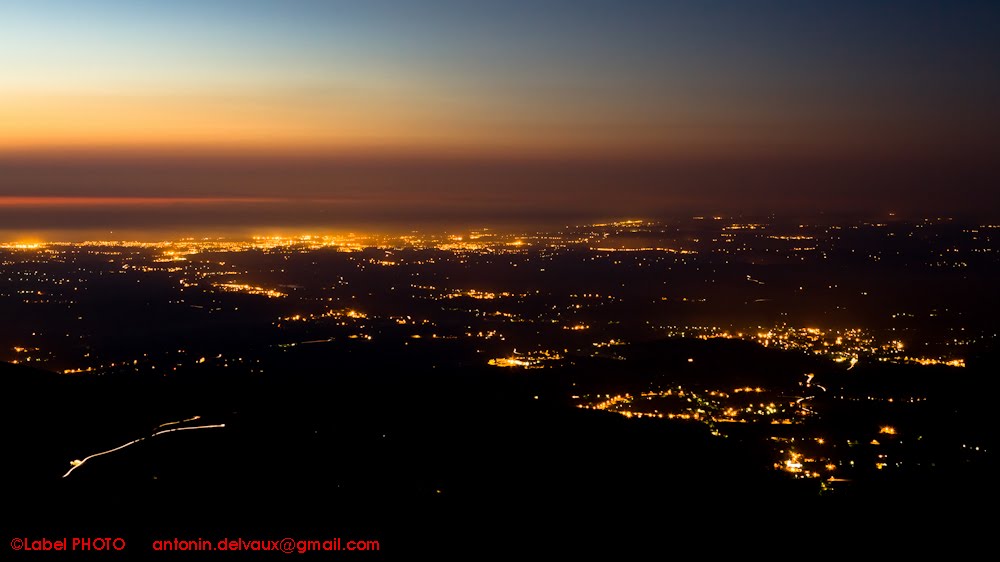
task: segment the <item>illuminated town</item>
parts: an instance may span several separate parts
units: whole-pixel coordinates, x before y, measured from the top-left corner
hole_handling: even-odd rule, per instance
[[[643,388],[633,382],[569,383],[564,392],[576,408],[617,413],[631,419],[702,424],[716,438],[750,440],[771,452],[774,469],[795,478],[815,479],[825,493],[873,470],[890,472],[933,461],[920,446],[921,434],[893,421],[927,405],[930,397],[918,390],[874,388],[855,376],[886,365],[932,369],[936,378],[964,368],[969,355],[996,342],[992,319],[973,303],[992,287],[968,286],[961,300],[918,290],[910,297],[894,288],[900,270],[918,270],[938,281],[963,279],[969,268],[997,270],[998,256],[991,247],[996,225],[958,226],[949,220],[833,225],[778,224],[699,217],[669,223],[632,220],[565,228],[551,233],[503,233],[484,229],[456,234],[267,236],[248,240],[194,239],[154,242],[13,242],[0,247],[6,286],[0,306],[23,322],[4,326],[4,360],[73,375],[134,374],[159,375],[216,368],[263,374],[292,349],[323,346],[334,353],[346,346],[397,346],[433,350],[433,364],[475,365],[573,378],[575,370],[610,361],[615,373],[635,363],[636,347],[652,341],[705,342],[745,341],[760,350],[814,362],[816,373],[782,369],[782,375],[741,376],[739,385],[724,384],[732,377],[718,372],[716,381],[683,375],[668,364]],[[829,425],[851,403],[880,404],[870,426],[830,433]],[[985,453],[986,444],[956,436],[956,454]],[[703,359],[684,357],[680,369],[696,368]],[[744,358],[732,351],[737,373]]]

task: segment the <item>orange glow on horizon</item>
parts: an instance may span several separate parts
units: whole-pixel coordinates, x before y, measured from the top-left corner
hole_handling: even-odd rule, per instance
[[[56,196],[50,197],[14,196],[6,197],[0,196],[0,208],[7,207],[85,206],[92,207],[121,206],[148,206],[182,204],[206,205],[224,203],[271,203],[287,201],[281,198],[251,197],[206,197],[202,198],[192,197],[90,197]]]
[[[682,132],[655,119],[622,127],[619,123],[572,114],[555,117],[539,108],[517,112],[508,107],[494,108],[488,99],[460,110],[439,101],[353,97],[348,99],[304,98],[289,94],[210,91],[184,94],[16,92],[6,96],[0,112],[4,133],[0,138],[0,155],[90,152],[113,154],[217,154],[437,156],[537,156],[623,158],[755,157],[773,155],[865,154],[873,146],[858,146],[849,133],[830,126],[820,134],[812,129],[807,137],[796,131],[724,131],[691,123]]]
[[[453,107],[431,103],[390,103],[383,99],[299,99],[292,95],[255,95],[238,92],[219,92],[179,95],[159,95],[145,93],[85,94],[17,93],[6,96],[0,114],[5,133],[0,138],[0,153],[41,153],[57,151],[192,152],[355,154],[519,154],[658,154],[665,150],[688,152],[692,146],[713,145],[715,139],[667,139],[642,127],[612,138],[602,133],[602,126],[590,123],[567,123],[560,127],[542,127],[540,115],[511,116],[513,123],[502,122],[490,111],[475,112],[473,117],[456,119]]]

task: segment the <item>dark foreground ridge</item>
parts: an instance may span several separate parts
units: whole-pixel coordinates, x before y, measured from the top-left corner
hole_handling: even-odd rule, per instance
[[[846,497],[818,497],[813,489],[772,470],[762,452],[742,440],[713,438],[703,425],[635,419],[571,407],[563,393],[569,380],[599,382],[612,376],[598,364],[541,375],[478,368],[420,369],[405,354],[381,352],[327,357],[323,363],[308,355],[285,356],[285,370],[269,369],[267,376],[208,371],[164,377],[107,376],[73,377],[4,364],[0,369],[5,450],[6,507],[15,533],[92,532],[129,536],[144,553],[151,538],[330,534],[377,537],[391,553],[459,553],[477,549],[515,553],[529,547],[555,554],[627,550],[683,552],[709,546],[687,533],[711,531],[733,549],[770,550],[747,540],[808,543],[813,532],[842,533],[841,545],[889,529],[934,529],[941,540],[944,524],[974,519],[974,507],[995,491],[988,467],[884,488],[863,488]],[[71,461],[142,438],[147,439],[114,453],[92,458],[64,478]],[[668,358],[671,346],[646,344],[630,350],[647,363],[657,354]],[[225,426],[152,435],[176,420],[179,427]],[[970,526],[960,536],[975,538]]]

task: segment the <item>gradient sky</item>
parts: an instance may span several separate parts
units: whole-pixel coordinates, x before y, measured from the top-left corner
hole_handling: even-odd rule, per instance
[[[83,227],[135,211],[131,199],[148,197],[164,207],[155,220],[168,224],[326,222],[391,216],[402,221],[424,217],[622,214],[704,208],[767,210],[907,210],[982,211],[984,201],[996,202],[1000,107],[1000,6],[997,2],[927,1],[554,1],[465,2],[254,0],[0,0],[0,218],[13,228],[77,221]],[[248,207],[243,214],[213,215],[206,207],[227,196]],[[282,207],[286,212],[270,217],[253,206]]]

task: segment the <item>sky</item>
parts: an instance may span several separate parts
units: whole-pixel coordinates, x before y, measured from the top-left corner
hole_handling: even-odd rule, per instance
[[[322,226],[385,221],[399,223],[581,220],[587,217],[717,211],[767,213],[838,212],[987,213],[999,207],[1000,3],[985,1],[746,1],[509,0],[502,2],[281,0],[0,0],[0,221],[7,230],[168,226],[186,229],[236,226]]]

